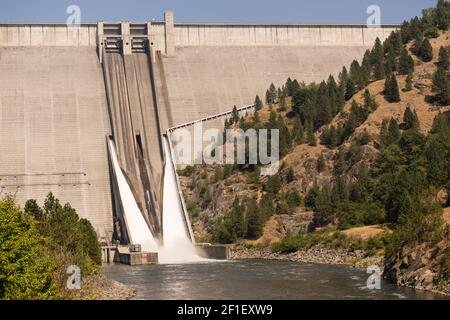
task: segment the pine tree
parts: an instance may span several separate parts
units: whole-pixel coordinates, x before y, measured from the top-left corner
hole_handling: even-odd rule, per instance
[[[439,29],[443,30],[447,30],[449,28],[450,24],[450,5],[448,1],[442,0],[438,0],[438,2],[436,8],[436,23]]]
[[[405,124],[405,130],[412,129],[418,130],[420,126],[419,120],[417,114],[415,110],[414,109],[414,113],[411,109],[409,104],[405,110],[403,117],[403,121]]]
[[[405,90],[406,91],[408,92],[413,90],[413,74],[411,73],[409,73],[406,79]]]
[[[345,202],[348,198],[348,189],[347,185],[341,176],[337,176],[334,184],[333,185],[331,193],[331,198],[335,207],[337,207],[339,203],[341,203]]]
[[[262,101],[258,95],[256,95],[254,105],[255,103],[255,108],[257,111],[262,109],[263,105]]]
[[[356,91],[355,86],[355,84],[352,78],[350,78],[346,83],[345,100],[350,100],[354,95]]]
[[[400,137],[401,134],[399,126],[396,120],[392,118],[390,119],[388,130],[388,139],[387,144],[389,145],[398,141]]]
[[[365,85],[365,84],[362,78],[361,66],[357,60],[354,60],[351,65],[350,68],[350,77],[355,85],[360,89],[362,89]]]
[[[248,205],[247,214],[248,219],[247,224],[247,237],[250,239],[254,239],[258,238],[261,234],[263,229],[263,219],[258,205],[255,199],[252,199]]]
[[[380,145],[383,149],[384,148],[388,146],[389,139],[388,126],[389,121],[387,119],[383,119],[382,124],[381,122],[380,137]]]
[[[317,160],[317,169],[319,173],[324,171],[326,168],[326,164],[325,159],[322,153],[321,153]]]
[[[448,51],[445,47],[441,47],[439,53],[439,58],[438,67],[443,68],[441,69],[448,70],[450,67],[449,55]]]
[[[449,105],[450,103],[450,80],[447,71],[442,68],[439,67],[433,77],[433,85],[432,89],[435,94],[436,101],[441,105]]]
[[[324,185],[316,197],[314,206],[315,212],[313,220],[316,226],[321,226],[332,222],[333,218],[333,209],[330,189],[328,185]]]
[[[424,33],[420,32],[415,36],[415,41],[412,50],[415,55],[419,57],[421,56],[422,47],[424,39],[423,38],[423,34]]]
[[[371,78],[371,68],[372,70],[371,57],[370,50],[366,50],[363,59],[361,66],[361,76],[364,83],[366,85],[370,82]]]
[[[270,105],[274,104],[276,102],[277,92],[275,85],[272,82],[271,84],[268,91],[269,96],[268,99],[267,103]]]
[[[236,238],[240,238],[245,237],[246,229],[246,227],[244,217],[244,206],[241,205],[239,200],[236,196],[232,206],[230,216],[232,229],[234,234]]]
[[[403,75],[406,75],[410,73],[414,72],[414,62],[413,58],[409,55],[407,50],[406,48],[402,48],[404,49],[402,50],[399,62],[399,73]]]
[[[384,93],[387,100],[392,103],[395,102],[399,102],[401,101],[400,96],[400,94],[397,80],[395,74],[393,74],[385,80],[385,89]]]
[[[232,122],[230,122],[231,124],[238,123],[239,121],[239,114],[237,110],[237,108],[235,105],[232,110],[230,121]]]
[[[336,175],[340,175],[344,173],[345,167],[345,163],[344,152],[341,150],[339,150],[335,157],[334,166],[334,172]]]
[[[317,141],[314,133],[312,124],[309,124],[307,127],[307,141],[310,146],[315,146],[317,145]]]
[[[435,186],[443,186],[448,180],[448,174],[450,171],[450,161],[448,155],[448,147],[441,141],[439,141],[439,138],[432,137],[428,143],[426,148],[425,153],[427,160],[427,178],[430,183]]]
[[[297,144],[301,144],[304,143],[304,128],[299,117],[295,117],[294,122],[293,130],[292,135],[294,140]]]
[[[294,92],[293,91],[293,82],[291,78],[289,77],[286,82],[285,86],[286,88],[286,92],[288,96],[292,96]]]
[[[371,112],[375,111],[378,107],[378,103],[377,103],[372,95],[371,95],[369,90],[367,88],[364,93],[364,106],[367,110]]]
[[[433,57],[433,49],[431,45],[431,44],[427,38],[426,37],[422,44],[420,48],[420,53],[419,55],[424,62],[428,62],[432,61]]]
[[[385,77],[384,58],[384,50],[382,46],[381,42],[379,38],[377,38],[375,42],[375,44],[371,54],[372,58],[373,74],[374,80],[380,80],[384,78]]]
[[[367,129],[364,129],[364,130],[361,136],[360,136],[358,141],[359,145],[365,145],[369,143],[371,139],[371,137]]]

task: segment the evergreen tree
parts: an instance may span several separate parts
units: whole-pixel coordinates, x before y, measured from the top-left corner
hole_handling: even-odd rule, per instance
[[[331,193],[331,198],[335,207],[336,208],[337,208],[339,204],[344,202],[348,200],[348,189],[347,185],[341,176],[337,176],[334,184],[333,185]]]
[[[449,28],[450,24],[450,4],[448,1],[442,0],[438,0],[438,1],[435,12],[436,14],[435,20],[436,18],[436,24],[438,28],[442,30],[446,30]]]
[[[370,50],[366,50],[366,51],[363,58],[361,66],[361,78],[364,83],[365,86],[370,82],[371,78],[371,68],[372,70],[371,57]]]
[[[382,46],[381,42],[379,38],[377,38],[375,42],[375,44],[371,54],[372,58],[373,74],[374,80],[380,80],[384,78],[385,77],[384,56],[384,50]]]
[[[350,100],[354,95],[356,91],[355,84],[352,78],[349,78],[346,83],[345,100]]]
[[[293,88],[293,82],[291,78],[289,77],[286,82],[285,84],[286,92],[288,96],[293,96],[294,91]]]
[[[406,75],[411,73],[414,72],[414,62],[413,58],[409,55],[407,50],[406,48],[402,48],[404,49],[402,50],[399,62],[399,73],[403,75]]]
[[[424,62],[428,62],[432,61],[433,57],[433,49],[431,45],[431,44],[427,38],[425,38],[420,48],[420,52],[419,55]]]
[[[293,130],[292,134],[293,138],[296,143],[300,144],[304,143],[304,128],[299,117],[295,117],[294,120]]]
[[[308,125],[307,130],[307,141],[310,146],[315,146],[317,145],[317,141],[314,133],[312,125]]]
[[[345,65],[339,75],[339,87],[340,95],[342,98],[346,98],[345,97],[347,86],[347,82],[349,78],[348,73],[348,72]]]
[[[371,137],[367,129],[364,129],[364,130],[361,136],[360,136],[358,141],[359,145],[365,145],[369,143],[371,138]]]
[[[381,148],[384,148],[388,146],[389,138],[388,125],[389,121],[387,119],[383,119],[381,124],[380,135],[380,144]]]
[[[396,120],[392,118],[390,119],[388,130],[388,136],[387,145],[389,145],[398,141],[399,139],[401,134],[399,126]]]
[[[363,78],[362,73],[361,67],[358,61],[356,60],[354,60],[351,65],[350,68],[350,78],[352,79],[354,86],[355,86],[360,90],[365,87],[366,84]]]
[[[320,192],[320,190],[316,182],[315,182],[313,186],[307,193],[305,197],[305,206],[308,208],[314,208],[315,206],[315,202]]]
[[[390,101],[393,102],[399,102],[401,101],[398,83],[395,75],[393,74],[391,78],[390,85]]]
[[[343,150],[339,150],[335,157],[334,166],[334,172],[336,175],[340,175],[344,173],[345,169],[345,161],[344,154]]]
[[[375,111],[378,107],[378,103],[377,103],[372,95],[371,95],[369,90],[367,88],[364,93],[364,105],[365,109],[371,112]]]
[[[398,102],[402,99],[400,99],[400,94],[397,80],[395,74],[393,74],[387,78],[385,82],[385,87],[384,92],[386,100],[392,103],[394,102]]]
[[[322,226],[327,224],[333,221],[333,208],[330,188],[326,185],[324,185],[315,200],[314,212],[315,211],[313,220],[316,226]]]
[[[450,149],[437,137],[431,137],[428,142],[426,148],[425,153],[427,160],[427,180],[433,185],[438,187],[442,186],[449,181],[450,161],[448,156]]]
[[[295,173],[293,168],[291,167],[289,167],[288,170],[286,177],[287,182],[289,183],[295,180]]]
[[[272,83],[269,88],[266,92],[266,103],[270,106],[271,106],[276,102],[277,92],[276,88],[273,83]]]
[[[324,171],[326,168],[326,164],[325,159],[323,155],[324,154],[320,154],[320,155],[317,160],[317,169],[319,173]]]
[[[262,101],[258,95],[256,95],[255,100],[254,102],[256,111],[258,111],[262,109],[263,105]]]
[[[230,122],[231,124],[238,123],[239,121],[239,114],[237,110],[237,108],[235,105],[232,110],[230,121],[232,122]]]
[[[441,46],[439,53],[439,58],[438,67],[444,69],[444,70],[448,70],[450,67],[449,55],[448,50],[447,48]]]
[[[439,104],[444,105],[449,105],[450,103],[450,80],[447,71],[442,68],[439,67],[433,77],[433,85],[432,89],[435,94],[436,100]]]
[[[413,74],[411,73],[409,73],[406,79],[405,87],[405,91],[408,92],[413,90]]]
[[[261,235],[263,228],[263,224],[264,222],[258,205],[255,199],[252,199],[249,204],[248,206],[247,213],[248,220],[247,221],[247,235],[248,239],[256,239]]]
[[[405,124],[405,130],[412,129],[418,130],[420,126],[419,120],[415,110],[414,109],[414,113],[411,109],[409,104],[405,110],[403,117],[403,121]]]
[[[235,238],[242,238],[246,236],[246,226],[244,218],[244,212],[245,208],[244,207],[239,201],[238,197],[235,197],[235,199],[232,205],[231,211],[230,214],[230,221],[232,230],[232,234],[233,232]]]

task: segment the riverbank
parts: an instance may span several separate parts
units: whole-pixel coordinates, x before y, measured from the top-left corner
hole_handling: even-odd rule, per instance
[[[81,289],[73,291],[67,292],[67,298],[73,300],[128,300],[132,298],[136,295],[136,290],[122,283],[112,279],[102,274],[95,275],[91,275],[87,276],[82,279]]]
[[[314,246],[308,249],[302,249],[292,253],[286,254],[274,253],[267,247],[251,247],[238,244],[230,247],[230,259],[235,260],[255,259],[278,260],[297,262],[318,264],[339,265],[348,265],[360,269],[365,269],[371,265],[376,265],[383,269],[383,256],[372,256],[362,250],[355,250],[353,251],[339,248],[337,249],[331,249],[321,245]]]
[[[347,265],[362,270],[366,270],[368,266],[377,265],[383,273],[385,263],[383,255],[371,255],[363,250],[352,250],[340,248],[332,249],[321,245],[317,245],[307,249],[301,249],[293,253],[285,254],[275,253],[271,251],[269,247],[261,247],[247,246],[240,244],[230,246],[230,259],[235,260],[259,259],[266,260],[275,260],[296,262],[305,263],[333,265]],[[450,296],[450,292],[449,288],[443,288],[441,284],[428,281],[431,277],[429,272],[425,270],[423,275],[416,271],[413,277],[407,277],[408,281],[405,281],[405,277],[400,277],[395,281],[397,286],[411,288],[419,291],[430,292],[446,296]]]

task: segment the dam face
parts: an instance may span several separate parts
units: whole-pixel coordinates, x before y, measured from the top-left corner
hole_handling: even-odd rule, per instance
[[[13,193],[21,206],[30,197],[41,203],[50,190],[63,202],[70,202],[80,216],[90,220],[100,237],[107,242],[116,237],[127,243],[127,229],[122,218],[124,209],[118,194],[107,146],[110,137],[114,141],[118,160],[138,206],[155,238],[161,239],[163,178],[165,158],[161,136],[168,128],[231,109],[235,106],[251,105],[257,93],[262,98],[271,82],[280,87],[288,77],[307,82],[325,80],[330,73],[336,76],[343,66],[362,58],[364,51],[371,47],[378,36],[383,41],[397,26],[374,28],[352,25],[280,25],[174,24],[173,16],[169,11],[162,22],[140,23],[108,23],[88,24],[72,27],[61,24],[0,24],[0,194]]]

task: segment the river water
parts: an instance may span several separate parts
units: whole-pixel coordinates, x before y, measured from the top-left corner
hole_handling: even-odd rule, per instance
[[[293,262],[258,260],[244,260],[242,261],[225,261],[187,264],[131,266],[115,264],[105,266],[101,269],[105,275],[138,290],[135,299],[260,299],[286,300],[307,299],[442,299],[442,296],[417,291],[405,288],[399,288],[385,281],[381,282],[381,289],[370,290],[365,286],[368,275],[364,271],[345,266],[306,264]]]

